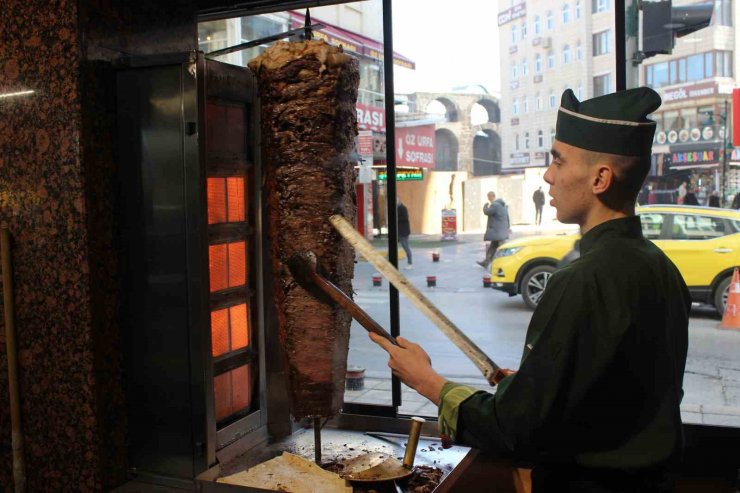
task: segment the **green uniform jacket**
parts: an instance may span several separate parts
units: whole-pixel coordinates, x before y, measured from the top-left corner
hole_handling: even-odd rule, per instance
[[[495,395],[450,383],[443,388],[440,409],[440,430],[459,442],[497,455],[529,459],[538,462],[568,463],[597,468],[634,469],[660,465],[679,454],[682,446],[682,429],[679,406],[683,395],[682,384],[688,344],[688,316],[691,303],[688,290],[678,270],[662,251],[643,237],[638,216],[604,222],[585,234],[581,242],[581,257],[553,275],[529,325],[520,371],[500,382]]]

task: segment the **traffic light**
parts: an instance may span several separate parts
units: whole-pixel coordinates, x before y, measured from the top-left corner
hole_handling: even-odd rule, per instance
[[[694,32],[709,25],[714,7],[714,3],[708,3],[678,6],[672,6],[672,0],[654,2],[646,1],[642,3],[643,16],[642,47],[643,58],[654,56],[658,54],[670,54],[675,44],[675,39]]]

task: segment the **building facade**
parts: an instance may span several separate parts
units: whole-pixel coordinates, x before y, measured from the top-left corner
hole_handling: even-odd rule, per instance
[[[570,88],[581,100],[615,91],[614,16],[614,0],[566,0],[559,2],[539,0],[501,2],[498,20],[500,41],[501,85],[501,102],[502,171],[515,172],[527,167],[547,166],[548,154],[554,137],[557,112],[563,90]]]

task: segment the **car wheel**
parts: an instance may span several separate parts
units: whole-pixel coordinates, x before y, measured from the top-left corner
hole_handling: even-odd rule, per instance
[[[723,315],[727,302],[729,294],[729,289],[731,282],[731,276],[728,276],[720,282],[717,287],[715,291],[714,298],[714,305],[721,317]]]
[[[552,274],[555,270],[555,267],[548,265],[539,265],[529,270],[522,279],[521,290],[520,290],[525,303],[530,309],[535,309],[543,293]]]

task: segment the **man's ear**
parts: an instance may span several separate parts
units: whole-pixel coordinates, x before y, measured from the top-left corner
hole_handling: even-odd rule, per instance
[[[615,178],[613,169],[609,166],[605,164],[599,164],[596,168],[592,183],[592,192],[596,195],[601,195],[606,193],[614,184]]]

